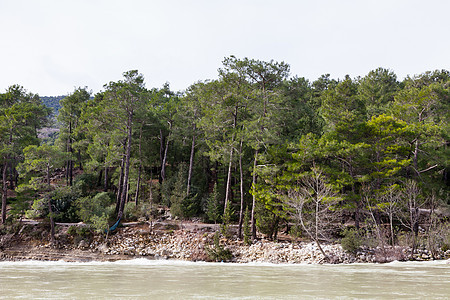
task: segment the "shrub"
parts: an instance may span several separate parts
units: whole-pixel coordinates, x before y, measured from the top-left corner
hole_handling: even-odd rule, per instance
[[[17,193],[17,197],[12,197],[8,199],[8,200],[10,207],[10,216],[14,219],[19,219],[23,217],[30,208],[30,204],[35,195],[34,191],[28,190],[24,192],[19,192]]]
[[[229,238],[231,234],[229,229],[231,222],[231,218],[234,213],[234,212],[231,206],[231,201],[227,206],[222,219],[221,229],[221,233],[226,237]]]
[[[218,262],[227,261],[231,260],[232,258],[232,252],[228,249],[227,249],[220,245],[220,235],[219,231],[216,231],[214,235],[214,244],[213,248],[207,247],[205,247],[206,252],[210,260]]]
[[[77,209],[74,204],[76,199],[78,199],[80,195],[79,190],[75,187],[66,186],[62,187],[59,187],[52,191],[42,198],[36,199],[34,200],[30,210],[25,211],[25,216],[32,219],[39,218],[47,217],[49,212],[48,207],[48,197],[50,197],[53,210],[55,221],[64,222],[76,222],[80,221],[79,217],[77,213]]]
[[[85,238],[89,237],[91,233],[88,227],[86,226],[70,226],[67,231],[68,234],[74,236],[79,236],[83,238]]]
[[[140,207],[135,205],[135,202],[129,202],[125,204],[124,211],[124,219],[131,221],[135,221],[141,216],[140,211]]]
[[[54,213],[55,221],[64,222],[77,222],[80,220],[76,211],[75,202],[80,196],[80,190],[76,187],[65,186],[63,187],[59,187],[50,193],[49,195],[51,198]]]
[[[302,228],[298,223],[290,228],[289,233],[294,239],[295,240],[297,240],[300,236],[301,238],[303,231],[302,233]]]
[[[97,215],[92,216],[90,220],[92,229],[98,233],[102,233],[108,230],[109,229],[108,218],[106,214],[104,212],[101,216],[97,216]]]
[[[81,240],[84,240],[89,241],[92,237],[92,232],[91,232],[89,227],[87,226],[70,226],[68,230],[67,229],[67,234],[71,235],[73,238],[73,242],[74,244],[78,244]]]
[[[78,215],[83,222],[89,223],[92,216],[101,216],[106,213],[106,209],[111,205],[111,199],[108,193],[102,192],[97,194],[93,197],[83,197],[76,200],[76,206],[78,211]]]
[[[346,228],[343,233],[343,237],[344,236],[341,240],[341,245],[344,250],[350,253],[355,255],[359,249],[362,245],[362,239],[357,230],[356,229],[352,229]]]
[[[175,181],[172,188],[169,198],[170,202],[170,210],[172,215],[181,218],[186,217],[187,214],[185,201],[187,197],[186,192],[186,182],[184,166],[185,165],[181,164],[179,170],[176,175]]]
[[[84,173],[77,176],[74,181],[74,186],[76,186],[80,191],[82,195],[86,195],[97,187],[98,178],[94,174]]]
[[[221,209],[219,193],[217,188],[217,184],[215,182],[214,186],[213,191],[209,196],[206,201],[206,209],[205,209],[208,220],[214,222],[216,225],[219,221],[220,223],[221,215]]]
[[[34,200],[30,210],[27,210],[25,213],[26,218],[32,219],[41,218],[47,215],[48,213],[48,204],[47,200],[43,198],[39,198]]]
[[[115,211],[115,205],[111,205],[111,199],[108,193],[102,192],[97,194],[93,197],[83,197],[76,200],[76,206],[78,215],[82,221],[91,226],[93,230],[99,233],[104,231],[108,229],[108,221],[112,219]]]
[[[278,219],[276,216],[276,214],[267,209],[263,203],[257,202],[256,205],[255,211],[256,225],[259,231],[263,234],[267,235],[269,239],[273,239],[276,237],[278,229]]]

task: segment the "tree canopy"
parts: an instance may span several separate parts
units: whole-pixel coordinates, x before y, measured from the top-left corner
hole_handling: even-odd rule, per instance
[[[252,237],[257,238],[257,231],[275,239],[282,226],[300,228],[319,244],[337,224],[352,223],[359,231],[364,224],[381,233],[383,223],[389,220],[389,243],[395,243],[396,229],[408,224],[412,235],[417,235],[419,218],[410,215],[420,208],[435,212],[437,206],[446,210],[449,203],[449,125],[450,73],[445,70],[426,72],[400,81],[392,70],[381,68],[373,69],[365,77],[334,79],[326,74],[313,81],[289,74],[290,68],[286,62],[265,61],[231,56],[225,58],[216,79],[194,83],[183,92],[171,91],[169,83],[160,88],[147,89],[143,75],[136,70],[124,72],[121,80],[104,84],[104,90],[92,95],[86,88],[78,88],[60,100],[55,124],[50,124],[51,112],[37,96],[14,84],[0,95],[0,148],[2,172],[2,223],[6,222],[9,197],[27,186],[36,190],[37,200],[47,196],[49,208],[37,210],[38,204],[30,203],[30,210],[44,217],[49,214],[70,221],[86,220],[102,228],[109,223],[125,219],[153,218],[155,206],[169,208],[175,218],[200,218],[207,221],[237,222],[241,238],[244,224],[244,211],[248,208]],[[40,129],[51,126],[60,130],[57,139],[44,141],[39,138]]]

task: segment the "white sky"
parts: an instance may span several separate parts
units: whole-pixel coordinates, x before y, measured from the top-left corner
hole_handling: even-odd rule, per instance
[[[450,69],[450,1],[442,0],[205,0],[0,0],[0,93],[13,84],[19,84],[29,91],[44,96],[64,95],[73,92],[74,88],[86,86],[95,93],[101,90],[104,84],[121,79],[124,71],[137,69],[144,75],[147,88],[160,87],[167,81],[173,90],[183,90],[196,81],[217,78],[217,71],[225,57],[232,55],[263,60],[283,61],[291,65],[291,74],[314,80],[327,72],[334,78],[363,76],[377,67],[390,68],[401,80],[407,75],[419,74],[429,70]]]

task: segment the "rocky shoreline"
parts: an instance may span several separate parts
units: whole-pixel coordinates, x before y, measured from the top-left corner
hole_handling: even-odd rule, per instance
[[[16,261],[23,260],[59,260],[79,262],[98,261],[111,261],[141,258],[165,260],[202,261],[213,261],[207,252],[214,247],[214,234],[218,228],[216,225],[189,223],[168,223],[150,224],[134,224],[120,228],[113,234],[107,236],[103,235],[80,237],[73,236],[67,233],[68,228],[60,227],[57,236],[58,243],[54,247],[44,239],[36,239],[36,228],[21,229],[19,233],[0,236],[0,260]],[[259,239],[250,245],[245,245],[242,241],[232,238],[220,238],[220,248],[225,249],[231,253],[231,257],[228,261],[236,263],[248,263],[253,262],[266,263],[311,264],[334,263],[380,263],[398,260],[409,260],[411,249],[404,247],[391,247],[364,249],[355,254],[350,254],[344,251],[340,244],[325,244],[321,246],[328,257],[325,258],[315,243],[300,241],[280,241],[276,242],[263,239]],[[422,249],[413,255],[413,260],[434,260],[428,250]],[[450,259],[450,250],[435,255],[435,259]],[[38,225],[23,225],[33,227]]]

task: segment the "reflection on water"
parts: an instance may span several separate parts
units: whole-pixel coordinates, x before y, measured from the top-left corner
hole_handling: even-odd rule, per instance
[[[450,265],[444,261],[434,262],[396,262],[388,264],[320,265],[225,264],[176,262],[172,261],[153,261],[142,259],[110,263],[22,262],[0,262],[0,299],[18,298],[35,299],[109,299],[113,298],[124,299],[146,298],[151,299],[230,299],[234,298],[245,299],[303,299],[307,298],[322,299],[336,298],[343,299],[365,298],[392,299],[450,299]]]

